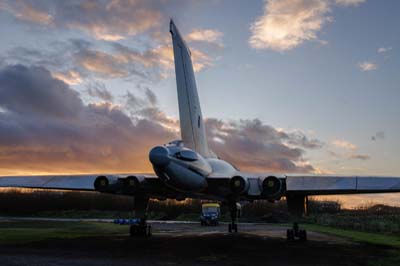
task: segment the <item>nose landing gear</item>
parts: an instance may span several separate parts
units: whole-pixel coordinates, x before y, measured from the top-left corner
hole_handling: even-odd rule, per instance
[[[233,202],[228,205],[230,205],[229,207],[231,219],[231,223],[228,226],[228,232],[231,233],[233,232],[236,233],[238,232],[238,228],[236,222],[238,217],[240,217],[240,210],[238,210],[238,204],[235,202]]]

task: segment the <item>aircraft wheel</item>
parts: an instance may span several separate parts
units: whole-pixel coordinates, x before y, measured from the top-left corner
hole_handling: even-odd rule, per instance
[[[133,237],[137,235],[137,228],[138,230],[137,226],[132,225],[131,224],[130,229],[129,233],[130,231],[130,236]]]
[[[300,241],[306,241],[307,239],[307,234],[306,230],[299,230],[299,237]]]
[[[294,230],[292,229],[287,229],[287,240],[289,241],[294,240]]]
[[[150,237],[152,234],[151,230],[151,226],[149,225],[140,226],[136,225],[131,225],[130,228],[130,236],[132,237],[136,237],[141,236]]]
[[[147,225],[146,228],[146,236],[149,237],[152,235],[152,229],[151,225]]]
[[[237,233],[238,231],[238,229],[237,224],[234,224],[233,227],[234,232]]]

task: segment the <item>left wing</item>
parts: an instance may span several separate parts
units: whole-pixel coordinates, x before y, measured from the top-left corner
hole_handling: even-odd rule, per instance
[[[33,188],[44,189],[65,190],[96,191],[113,194],[138,195],[145,195],[151,198],[158,198],[162,199],[169,198],[181,198],[185,196],[170,189],[163,184],[157,176],[146,174],[112,174],[108,175],[54,175],[32,176],[0,176],[0,187],[21,188]]]
[[[67,190],[80,190],[87,191],[94,190],[94,182],[99,175],[64,175],[58,176],[46,175],[41,176],[6,176],[0,177],[0,187],[32,188],[52,189]]]

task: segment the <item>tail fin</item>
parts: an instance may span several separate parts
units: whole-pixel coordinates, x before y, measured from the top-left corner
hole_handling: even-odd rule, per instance
[[[204,124],[202,116],[193,68],[191,58],[191,53],[186,44],[172,20],[170,21],[170,31],[172,36],[174,55],[175,68],[178,96],[178,97],[181,133],[182,139],[186,147],[190,148],[196,151],[204,157],[210,157],[211,154],[208,148]]]

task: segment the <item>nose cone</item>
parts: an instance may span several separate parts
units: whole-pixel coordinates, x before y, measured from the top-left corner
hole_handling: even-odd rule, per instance
[[[159,167],[164,167],[168,165],[170,161],[169,157],[168,156],[169,152],[168,151],[165,147],[161,146],[157,146],[152,149],[149,154],[149,159],[152,164]]]

